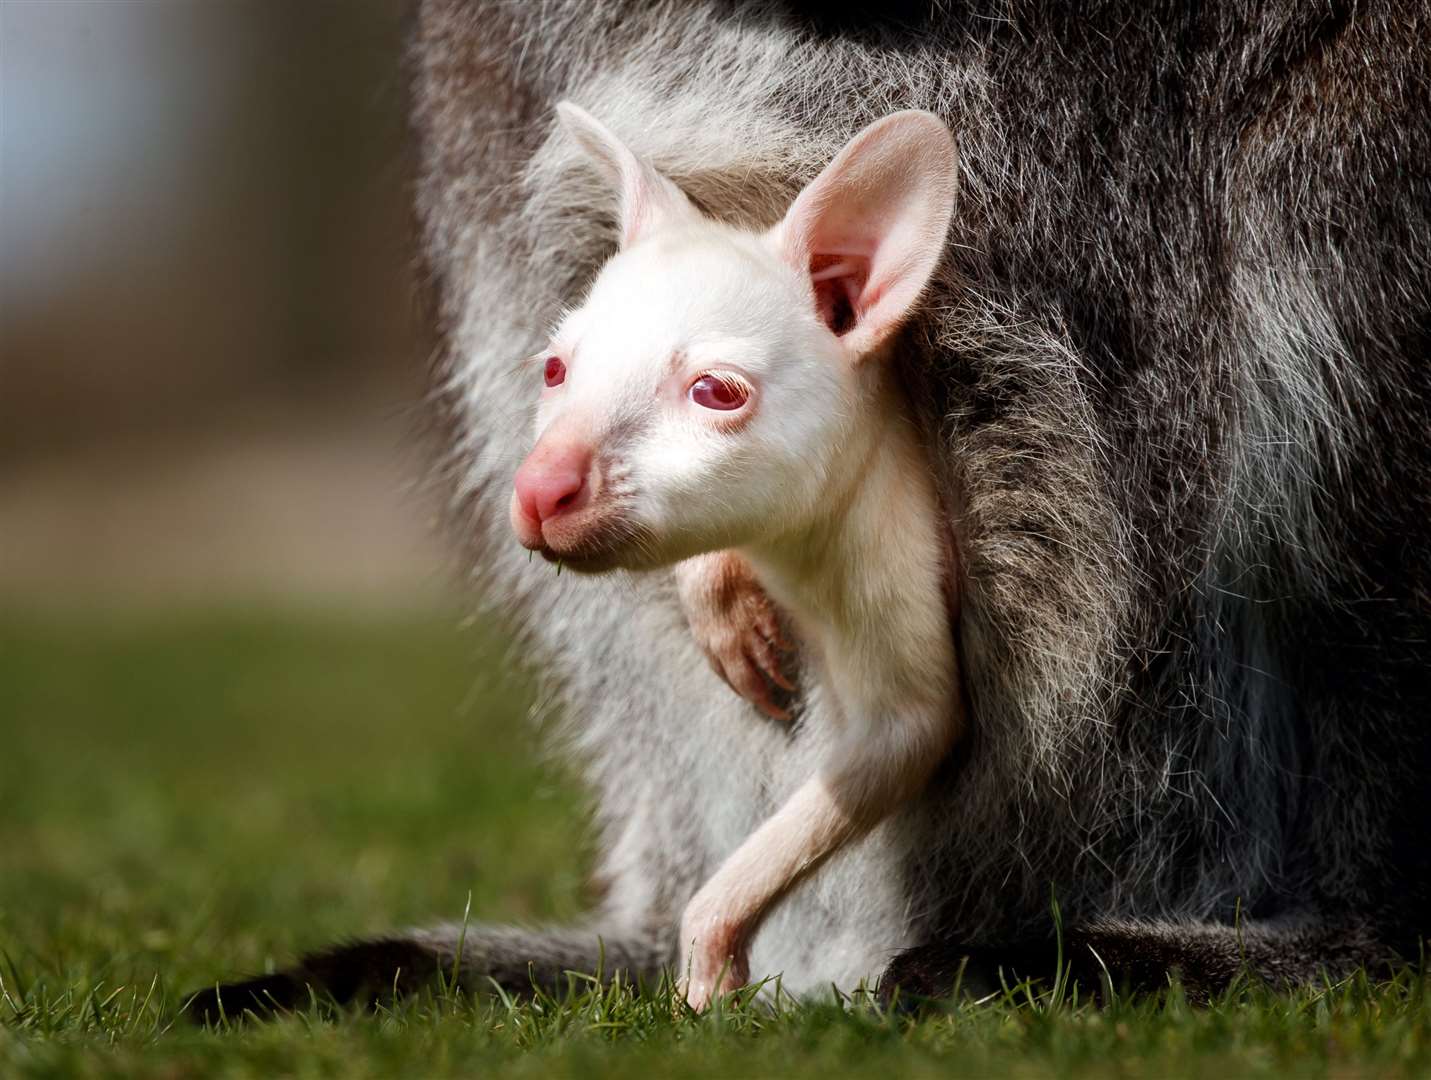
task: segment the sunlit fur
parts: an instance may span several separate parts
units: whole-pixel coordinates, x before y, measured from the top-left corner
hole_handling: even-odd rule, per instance
[[[663,567],[685,560],[682,577],[724,573],[718,559],[691,559],[728,549],[795,623],[805,649],[806,693],[823,692],[828,708],[804,717],[802,737],[826,745],[812,774],[732,852],[686,906],[680,926],[680,970],[690,1005],[701,1009],[718,993],[776,973],[749,967],[750,946],[769,910],[833,855],[891,815],[922,788],[965,727],[953,634],[948,531],[921,442],[891,366],[899,331],[938,261],[953,201],[954,145],[945,127],[927,113],[898,113],[866,129],[801,193],[777,227],[759,233],[712,222],[587,113],[562,105],[563,120],[620,191],[622,250],[605,265],[579,308],[565,315],[543,352],[563,361],[566,378],[540,391],[535,446],[513,492],[512,522],[521,542],[580,569]],[[554,477],[557,492],[571,491],[572,461],[589,461],[583,498],[548,516],[523,503],[521,478]],[[724,372],[748,391],[737,409],[713,411],[692,400],[688,389],[707,372]],[[825,283],[849,297],[849,317],[832,320]],[[702,770],[718,780],[728,766],[714,758]],[[870,954],[863,977],[876,978],[882,958]],[[583,556],[598,548],[603,556],[594,568]]]

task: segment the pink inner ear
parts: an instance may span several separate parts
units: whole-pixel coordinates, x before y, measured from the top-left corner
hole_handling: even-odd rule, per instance
[[[939,263],[953,206],[955,179],[954,142],[945,124],[930,113],[902,112],[885,117],[858,132],[822,172],[802,190],[770,237],[784,261],[802,274],[807,273],[820,317],[853,357],[871,355],[905,320]]]
[[[823,321],[835,336],[842,336],[853,329],[864,309],[861,301],[869,271],[869,260],[860,256],[817,254],[810,259],[810,278],[814,287],[817,305]]]
[[[659,218],[659,214],[654,206],[649,181],[639,169],[635,171],[629,171],[624,175],[622,184],[621,225],[622,234],[621,243],[622,248],[631,246],[644,234],[650,231]]]
[[[588,113],[568,101],[557,104],[557,112],[563,125],[602,171],[617,183],[620,196],[620,227],[623,247],[629,246],[662,224],[682,218],[696,218],[699,214],[678,187],[635,154],[608,129]]]

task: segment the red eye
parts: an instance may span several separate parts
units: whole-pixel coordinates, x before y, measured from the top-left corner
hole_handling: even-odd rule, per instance
[[[695,403],[709,409],[724,411],[731,411],[741,407],[748,401],[750,394],[749,387],[741,381],[716,375],[703,375],[692,384],[688,392],[690,399]]]
[[[566,374],[565,364],[558,358],[554,356],[547,359],[544,366],[544,375],[545,385],[549,387],[557,386],[564,382]]]

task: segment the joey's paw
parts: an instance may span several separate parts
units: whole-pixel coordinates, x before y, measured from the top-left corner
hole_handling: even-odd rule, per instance
[[[698,897],[688,907],[682,919],[681,939],[683,943],[679,991],[691,1008],[699,1012],[705,1010],[718,997],[746,985],[749,980],[749,959],[746,944],[748,929],[725,917],[723,912]]]
[[[783,635],[778,611],[744,560],[727,552],[689,560],[677,574],[681,600],[693,636],[714,670],[735,692],[773,718],[788,721],[790,712],[777,701],[777,691],[791,692],[796,688],[785,672],[785,664],[793,645]]]
[[[743,950],[733,956],[699,948],[692,953],[686,969],[690,973],[679,983],[678,992],[689,1007],[697,1012],[705,1011],[718,998],[748,984],[748,962]]]

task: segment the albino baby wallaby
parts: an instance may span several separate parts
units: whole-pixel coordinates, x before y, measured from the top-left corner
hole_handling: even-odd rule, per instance
[[[835,704],[840,726],[817,773],[736,849],[688,904],[680,930],[687,999],[695,1008],[748,981],[747,946],[767,909],[832,852],[866,832],[919,790],[961,732],[963,720],[952,620],[952,553],[926,456],[888,362],[896,331],[917,300],[941,256],[955,193],[955,148],[949,131],[935,115],[911,110],[890,115],[859,132],[766,233],[743,230],[706,218],[677,188],[585,112],[566,102],[557,107],[562,123],[619,190],[621,249],[604,266],[581,307],[565,315],[537,360],[545,383],[537,413],[536,445],[516,474],[510,520],[523,545],[572,570],[647,569],[679,563],[683,595],[699,597],[752,579],[789,613],[807,650],[807,665]],[[755,650],[774,635],[769,625],[745,628]]]

